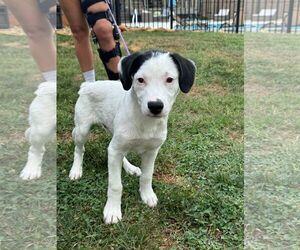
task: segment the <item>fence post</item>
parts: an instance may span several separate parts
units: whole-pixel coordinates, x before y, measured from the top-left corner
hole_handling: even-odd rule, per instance
[[[63,28],[62,17],[62,11],[60,5],[57,5],[56,14],[56,27],[57,29],[61,29]]]
[[[287,29],[287,33],[291,33],[292,20],[293,16],[294,4],[294,0],[290,0],[289,7],[288,18]]]
[[[169,0],[170,6],[170,28],[172,31],[173,27],[173,0]]]
[[[118,25],[122,24],[121,23],[121,11],[120,0],[115,0],[115,16],[117,24]]]
[[[239,24],[240,20],[240,14],[241,0],[238,0],[237,3],[237,7],[236,12],[237,10],[236,19],[236,25],[235,29],[236,27],[235,32],[238,33],[239,33],[239,28],[240,22]]]

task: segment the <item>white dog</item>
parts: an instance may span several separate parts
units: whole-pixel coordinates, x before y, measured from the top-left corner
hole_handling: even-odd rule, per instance
[[[32,102],[29,109],[29,121],[30,127],[26,130],[25,135],[30,144],[27,162],[20,175],[21,178],[25,180],[38,179],[41,175],[41,168],[43,157],[45,150],[45,145],[48,140],[55,134],[56,128],[56,82],[45,82],[40,84],[38,88],[35,92],[36,96]]]
[[[154,51],[149,51],[144,53],[138,53],[122,58],[118,66],[121,81],[102,81],[91,83],[83,83],[79,92],[80,96],[75,106],[75,127],[73,131],[73,136],[76,145],[73,165],[69,175],[72,180],[80,178],[82,174],[82,165],[84,150],[84,143],[86,142],[91,125],[97,123],[103,124],[113,135],[108,148],[108,167],[109,175],[108,196],[104,211],[104,223],[116,223],[121,220],[121,198],[122,190],[121,175],[122,163],[125,170],[132,174],[140,175],[140,193],[142,201],[151,207],[156,206],[158,199],[152,188],[152,178],[155,160],[160,148],[167,136],[167,122],[169,113],[180,89],[185,93],[189,91],[194,81],[196,65],[190,60],[184,58],[177,54]],[[130,151],[134,151],[141,155],[142,161],[141,170],[129,163],[125,156]]]

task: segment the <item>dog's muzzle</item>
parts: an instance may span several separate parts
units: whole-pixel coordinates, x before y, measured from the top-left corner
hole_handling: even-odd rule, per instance
[[[148,104],[148,108],[152,114],[156,115],[160,114],[163,109],[164,105],[162,101],[159,99],[155,100],[157,101],[149,101]]]

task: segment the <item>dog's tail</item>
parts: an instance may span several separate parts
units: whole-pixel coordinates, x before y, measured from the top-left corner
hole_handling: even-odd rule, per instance
[[[89,94],[93,93],[93,89],[94,91],[96,87],[97,89],[97,85],[99,85],[99,82],[98,84],[95,82],[83,82],[80,87],[80,89],[78,93],[80,95]]]
[[[98,94],[102,92],[101,89],[101,84],[98,82],[85,82],[81,84],[80,89],[78,93],[81,96],[85,96],[92,101],[98,101],[103,98],[103,96]]]
[[[38,87],[38,88],[35,92],[34,91],[35,95],[39,96],[43,95],[56,94],[56,83],[54,82],[45,82],[41,83]]]
[[[116,91],[123,88],[119,81],[97,81],[95,82],[86,82],[82,83],[80,89],[78,93],[81,96],[85,96],[94,101],[100,101],[106,98],[107,98],[107,96],[111,94],[111,92],[117,93]]]

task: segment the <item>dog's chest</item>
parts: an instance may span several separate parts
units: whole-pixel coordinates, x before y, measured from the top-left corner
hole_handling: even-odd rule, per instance
[[[124,138],[123,143],[124,151],[130,151],[140,153],[158,148],[162,145],[165,140],[162,138],[147,138],[149,139],[141,138]]]
[[[124,151],[134,151],[138,153],[141,153],[145,151],[154,149],[160,147],[166,139],[167,133],[166,127],[164,125],[156,126],[136,126],[132,123],[123,124],[124,126],[114,134],[118,140],[118,144],[122,147]]]

